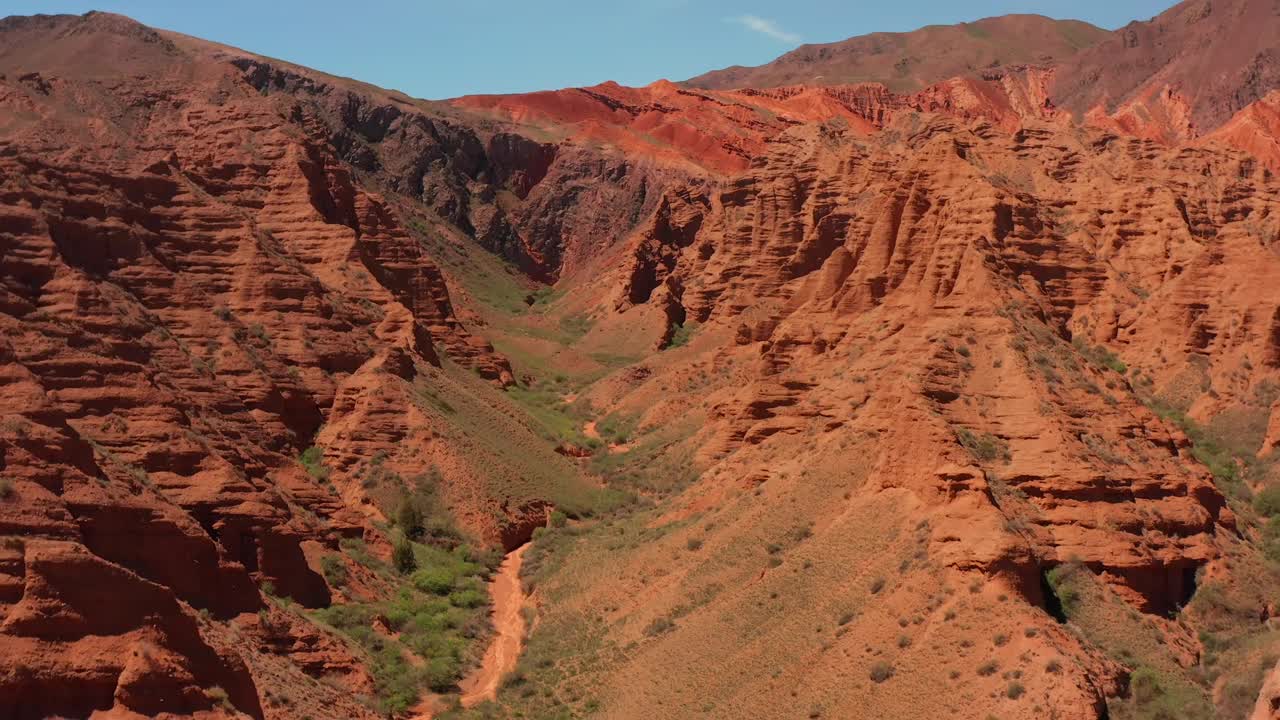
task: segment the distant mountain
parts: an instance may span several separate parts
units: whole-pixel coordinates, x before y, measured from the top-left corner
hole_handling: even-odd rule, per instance
[[[1001,65],[1048,64],[1072,56],[1080,50],[1108,38],[1108,31],[1078,20],[1056,20],[1038,15],[1008,15],[952,25],[935,25],[904,33],[873,33],[833,43],[804,45],[763,66],[753,67],[736,66],[699,75],[686,82],[693,87],[715,89],[750,87],[760,88],[799,84],[828,85],[874,81],[883,83],[892,90],[902,92],[918,90],[939,81]]]
[[[1051,94],[1055,104],[1081,114],[1101,104],[1108,113],[1135,103],[1143,106],[1138,115],[1160,113],[1170,96],[1189,111],[1190,127],[1183,130],[1184,137],[1208,132],[1280,84],[1280,3],[1275,0],[1190,0],[1177,5],[1149,21],[1131,23],[1104,40],[1061,62]]]

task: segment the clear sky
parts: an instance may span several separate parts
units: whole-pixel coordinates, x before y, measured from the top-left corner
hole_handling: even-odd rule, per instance
[[[125,14],[149,25],[182,32],[434,100],[472,93],[506,93],[595,84],[607,80],[640,86],[661,78],[680,80],[724,66],[762,64],[804,42],[829,42],[875,31],[900,31],[1015,12],[1085,20],[1109,29],[1153,16],[1172,4],[1173,0],[905,0],[867,2],[820,0],[397,0],[0,0],[0,14],[79,13],[95,9]]]

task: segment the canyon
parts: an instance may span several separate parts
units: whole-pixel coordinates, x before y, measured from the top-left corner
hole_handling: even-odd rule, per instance
[[[1270,0],[1193,0],[1115,31],[1028,15],[803,47],[762,68],[730,68],[687,80],[429,101],[101,13],[0,19],[0,715],[5,717],[498,718],[641,717],[1278,718],[1280,635],[1274,627],[1280,568],[1280,110],[1279,14]]]

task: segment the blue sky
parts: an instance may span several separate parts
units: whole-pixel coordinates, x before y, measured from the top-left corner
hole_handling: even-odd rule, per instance
[[[608,79],[639,86],[660,78],[680,80],[717,67],[762,64],[802,42],[828,42],[874,31],[906,31],[928,24],[951,23],[1017,11],[1081,19],[1110,29],[1158,14],[1174,0],[935,0],[895,0],[891,2],[664,0],[618,3],[605,0],[214,0],[2,0],[0,14],[79,13],[95,8],[127,15],[147,24],[194,35],[434,100],[463,94],[517,92],[594,84]]]

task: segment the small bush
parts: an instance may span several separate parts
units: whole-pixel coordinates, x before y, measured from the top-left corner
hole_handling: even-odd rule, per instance
[[[323,574],[327,581],[331,586],[338,587],[345,585],[349,579],[349,574],[345,563],[342,558],[336,555],[326,555],[321,560],[321,566]]]
[[[329,471],[323,464],[323,452],[318,448],[313,446],[308,448],[302,452],[298,459],[299,463],[313,479],[323,482],[328,479]]]
[[[703,541],[698,538],[689,538],[686,542],[686,546],[687,550],[692,551],[697,551],[703,547]]]
[[[235,710],[231,702],[228,693],[224,689],[219,686],[214,686],[209,688],[205,689],[205,694],[208,699],[216,705],[230,711]]]
[[[670,340],[667,346],[668,349],[681,347],[688,344],[698,327],[698,323],[690,321],[675,327]]]
[[[1025,692],[1025,687],[1019,682],[1015,681],[1009,683],[1006,692],[1006,696],[1010,699],[1015,700],[1021,697]]]
[[[910,646],[912,643],[911,639],[905,635],[900,635],[897,642],[897,646],[904,649]]]
[[[422,512],[411,499],[406,499],[401,502],[396,514],[396,523],[405,534],[412,538],[420,537],[424,531],[424,521]]]
[[[1049,661],[1046,665],[1046,671],[1050,673],[1059,673],[1062,669],[1062,665],[1060,661],[1055,659]]]
[[[655,618],[645,629],[643,633],[647,636],[654,637],[667,633],[674,629],[675,625],[672,620],[666,617]]]
[[[1267,487],[1258,493],[1254,498],[1253,504],[1255,509],[1262,515],[1269,517],[1280,515],[1280,486],[1273,485]]]
[[[1069,618],[1077,612],[1082,598],[1082,592],[1079,586],[1079,578],[1075,576],[1085,569],[1076,562],[1069,562],[1050,569],[1046,575],[1046,579],[1053,593],[1057,598],[1063,614]]]
[[[1011,457],[1008,445],[1005,441],[989,433],[984,433],[977,435],[965,428],[961,428],[956,431],[957,440],[977,459],[988,462],[1001,459],[1007,462]]]
[[[15,493],[14,486],[11,480],[7,478],[0,478],[0,499],[10,499]]]
[[[978,667],[976,673],[981,676],[987,677],[995,674],[999,668],[999,664],[994,660],[989,660]]]
[[[837,622],[838,626],[843,626],[849,624],[855,617],[854,613],[850,611],[845,611],[847,612],[842,613]]]
[[[420,591],[442,596],[450,594],[455,587],[456,577],[448,568],[440,567],[432,567],[415,572],[412,578],[413,585]]]
[[[406,537],[397,538],[393,546],[392,558],[394,567],[402,574],[406,574],[413,571],[417,567],[417,563],[412,544]]]
[[[1009,635],[1001,633],[996,635],[993,639],[994,644],[998,647],[1003,646],[1008,643],[1009,639]]]
[[[871,666],[869,673],[870,679],[876,683],[883,683],[892,677],[895,671],[892,665],[884,661],[878,661]]]
[[[878,577],[873,580],[869,590],[871,594],[878,594],[883,590],[886,580],[882,577]]]
[[[484,592],[474,589],[464,589],[449,594],[449,602],[456,607],[467,608],[477,608],[483,606],[488,600],[487,596]]]
[[[568,516],[563,512],[559,510],[555,510],[550,514],[549,523],[550,527],[555,528],[563,528],[567,524]]]

